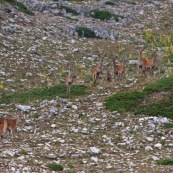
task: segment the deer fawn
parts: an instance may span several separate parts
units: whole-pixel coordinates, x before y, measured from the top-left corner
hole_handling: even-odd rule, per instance
[[[7,131],[7,120],[3,119],[4,120],[0,121],[0,135],[2,140],[3,140],[3,138],[5,134]],[[2,142],[4,141],[0,141]]]
[[[70,94],[71,90],[71,86],[74,80],[72,74],[71,65],[69,65],[69,70],[68,74],[65,79],[65,81],[67,88],[67,94]]]
[[[7,122],[7,130],[9,134],[9,137],[10,135],[13,142],[13,136],[14,130],[15,130],[17,125],[20,121],[21,115],[17,115],[16,119],[8,118],[6,119],[2,118],[0,119],[0,123],[1,125],[4,120]]]
[[[102,55],[100,63],[95,67],[94,66],[93,71],[94,83],[95,85],[98,78],[99,80],[99,77],[102,72],[102,68],[103,60],[105,55],[106,54]]]

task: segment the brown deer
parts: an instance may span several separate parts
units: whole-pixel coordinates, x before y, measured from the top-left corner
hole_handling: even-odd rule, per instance
[[[142,53],[144,50],[145,49],[141,49],[140,51],[139,49],[138,63],[137,62],[138,68],[138,73],[140,69],[142,73],[142,75],[146,76],[146,73],[145,73],[147,69],[146,68],[147,63],[146,59],[142,58]]]
[[[0,124],[2,124],[5,119],[7,122],[7,130],[9,134],[9,137],[10,135],[13,142],[13,138],[14,130],[15,130],[17,125],[20,121],[22,115],[17,115],[16,119],[9,118],[3,119],[5,118],[0,118]]]
[[[121,64],[118,64],[118,78],[119,80],[123,80],[123,78],[125,78],[126,65],[126,61],[127,60],[123,59],[121,60]]]
[[[103,61],[105,54],[101,56],[101,60],[99,64],[95,67],[93,68],[93,72],[94,84],[96,84],[97,80],[98,80],[100,75],[102,72],[102,67]]]
[[[69,65],[69,69],[68,74],[65,79],[65,81],[67,89],[67,94],[70,94],[71,92],[71,87],[74,80],[72,74],[72,69],[71,65]]]
[[[112,80],[112,76],[110,72],[109,73],[108,65],[107,68],[105,66],[106,72],[106,80],[107,82],[111,82]]]
[[[155,50],[150,50],[152,54],[152,59],[146,59],[147,63],[146,65],[146,69],[149,69],[153,74],[155,67],[156,69],[156,54],[157,50],[153,51]]]
[[[2,139],[1,144],[3,141],[3,136],[4,138],[6,131],[7,133],[7,120],[3,119],[4,120],[0,121],[0,131],[1,141]]]
[[[114,81],[116,79],[116,75],[118,75],[118,63],[117,65],[115,59],[116,58],[112,59],[114,72]]]

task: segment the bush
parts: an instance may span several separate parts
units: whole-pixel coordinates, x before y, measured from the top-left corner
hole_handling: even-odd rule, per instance
[[[46,165],[50,170],[55,171],[63,171],[64,168],[63,167],[61,164],[53,163],[48,164]]]
[[[95,33],[88,28],[82,27],[78,27],[77,26],[76,31],[80,37],[85,36],[83,37],[92,38],[99,38],[97,37],[96,37]]]
[[[123,18],[123,16],[118,16],[120,15],[113,14],[107,11],[94,10],[90,11],[90,13],[91,17],[96,18],[102,20],[110,20],[113,16],[115,20],[118,21],[119,21],[120,18]]]
[[[110,5],[111,6],[116,5],[114,3],[110,1],[106,1],[105,4],[106,5]]]
[[[20,11],[29,15],[34,15],[34,13],[32,11],[28,10],[26,6],[22,3],[20,2],[15,1],[17,0],[4,0],[7,2],[17,7],[19,11]]]
[[[173,159],[164,159],[160,160],[156,160],[156,164],[161,165],[173,165]]]

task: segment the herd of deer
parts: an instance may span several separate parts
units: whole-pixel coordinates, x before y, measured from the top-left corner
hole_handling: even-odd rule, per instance
[[[21,116],[22,115],[19,115],[15,118],[17,119],[5,118],[0,118],[0,135],[2,139],[8,132],[9,137],[10,135],[13,142],[13,134],[17,124],[19,123]],[[142,58],[142,53],[144,50],[145,49],[140,49],[139,52],[138,60],[137,62],[138,70],[141,70],[142,75],[146,76],[146,71],[149,69],[152,73],[155,68],[156,66],[156,51],[151,50],[152,54],[152,59],[146,59]],[[114,76],[114,80],[116,79],[116,75],[118,80],[123,80],[124,77],[125,79],[126,65],[126,60],[124,59],[122,59],[120,64],[116,64],[115,58],[112,58],[113,66],[114,72],[113,70]],[[93,72],[94,84],[96,84],[97,80],[98,80],[100,75],[102,72],[103,60],[105,56],[105,54],[101,56],[101,60],[99,64],[93,68]],[[68,74],[65,79],[65,81],[67,88],[67,94],[70,94],[71,90],[71,87],[74,81],[73,75],[72,72],[72,68],[70,64],[69,66],[69,70]],[[105,67],[106,71],[106,80],[107,82],[111,82],[112,80],[112,76],[107,67]]]
[[[152,55],[152,58],[150,59],[146,59],[142,58],[142,53],[144,50],[145,49],[140,49],[140,51],[138,47],[139,52],[138,61],[137,60],[138,71],[141,70],[142,75],[146,76],[146,71],[149,70],[153,73],[155,68],[156,68],[156,54],[157,50],[150,50]],[[120,64],[116,64],[115,58],[112,58],[113,66],[114,72],[113,70],[114,76],[114,80],[116,79],[116,75],[118,80],[123,80],[124,77],[125,79],[126,65],[126,60],[124,59],[122,59]],[[98,80],[100,75],[102,72],[103,60],[105,56],[105,54],[103,54],[102,56],[101,54],[101,59],[100,63],[96,66],[94,67],[92,71],[94,80],[94,84],[96,84],[97,80]],[[72,72],[71,65],[69,65],[69,72],[67,76],[66,77],[65,81],[67,88],[67,94],[70,94],[71,90],[71,86],[74,80],[73,77]],[[106,71],[106,80],[107,82],[111,82],[112,80],[112,76],[108,69],[108,67],[105,67]]]

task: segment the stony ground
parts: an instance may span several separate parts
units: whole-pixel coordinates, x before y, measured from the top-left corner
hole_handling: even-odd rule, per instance
[[[127,64],[127,71],[126,78],[123,82],[116,81],[109,83],[104,82],[104,74],[96,86],[92,85],[91,69],[99,60],[98,55],[103,52],[107,53],[104,63],[104,65],[110,64],[110,52],[118,53],[120,44],[128,60],[137,60],[137,55],[135,42],[139,42],[141,45],[146,43],[142,38],[142,32],[145,27],[149,27],[164,32],[172,27],[172,1],[164,0],[166,1],[139,1],[135,7],[128,1],[122,1],[112,10],[118,10],[122,13],[126,13],[129,18],[123,23],[93,21],[93,25],[96,25],[116,28],[118,35],[115,41],[103,39],[89,39],[70,36],[64,32],[64,26],[75,25],[76,21],[71,20],[60,16],[56,16],[52,13],[42,13],[34,10],[36,16],[29,16],[20,12],[15,8],[8,4],[0,4],[0,82],[3,82],[3,92],[22,92],[32,88],[36,88],[44,85],[46,79],[48,87],[49,86],[62,82],[66,74],[68,64],[73,64],[73,72],[76,76],[74,84],[83,84],[89,86],[88,95],[66,99],[58,98],[51,100],[36,100],[26,105],[28,109],[23,113],[23,117],[17,128],[13,144],[10,140],[5,138],[4,143],[0,147],[0,172],[50,172],[46,166],[49,163],[58,163],[64,165],[64,172],[76,172],[80,173],[99,172],[113,173],[116,172],[156,173],[163,172],[173,172],[173,167],[156,165],[156,160],[164,158],[172,158],[173,154],[172,150],[173,144],[173,132],[169,129],[164,128],[164,124],[172,121],[163,117],[150,117],[146,115],[137,116],[132,113],[109,112],[104,106],[105,98],[120,91],[125,91],[140,90],[147,84],[155,81],[163,77],[156,70],[155,75],[150,75],[146,78],[139,77],[136,73],[136,66]],[[12,104],[0,104],[0,111],[1,116],[11,115],[12,116],[17,115],[20,111]],[[78,24],[86,24],[91,22],[90,18],[79,18]],[[8,13],[8,9],[13,10]],[[20,103],[15,103],[15,105],[20,105]]]

